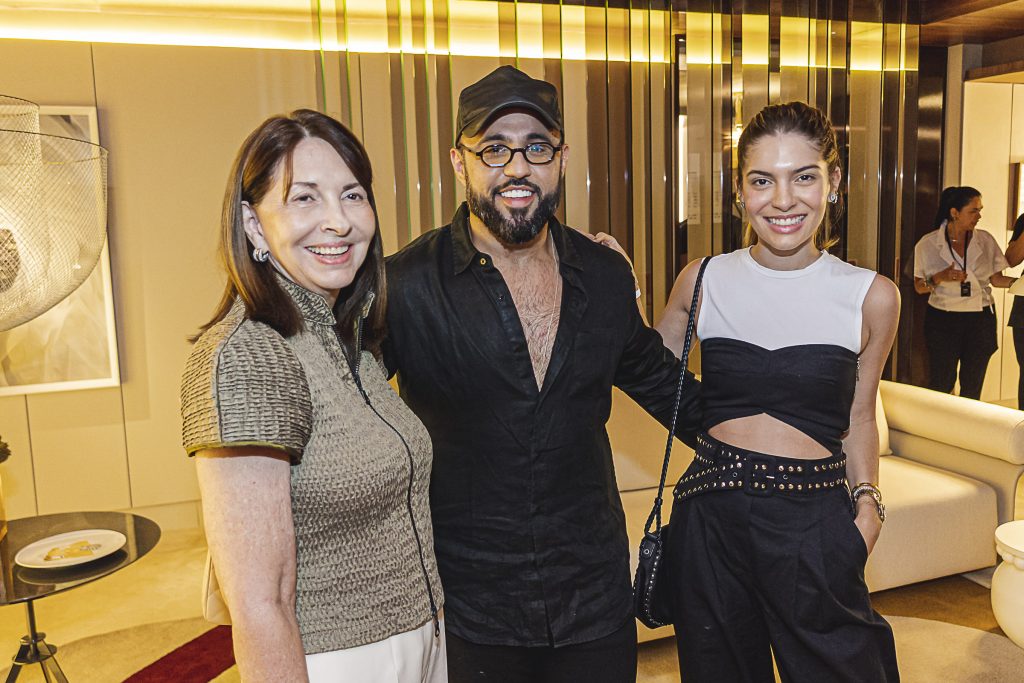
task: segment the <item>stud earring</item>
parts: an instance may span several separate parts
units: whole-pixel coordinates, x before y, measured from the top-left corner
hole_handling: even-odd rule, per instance
[[[254,247],[252,252],[252,256],[253,260],[260,263],[266,263],[269,259],[269,251],[259,249],[258,247]]]
[[[834,204],[838,201],[838,196],[837,192],[833,191],[828,196],[828,202]]]

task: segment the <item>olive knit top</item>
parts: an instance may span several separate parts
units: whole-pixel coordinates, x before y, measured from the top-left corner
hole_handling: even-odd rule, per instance
[[[324,298],[278,276],[282,288],[290,295],[304,319],[304,330],[286,339],[268,325],[246,318],[244,305],[238,300],[229,314],[199,337],[187,362],[182,384],[183,442],[189,455],[207,448],[262,446],[285,452],[291,460],[291,501],[296,544],[296,614],[306,655],[358,646],[412,630],[432,618],[432,608],[441,609],[442,593],[435,563],[428,495],[432,453],[428,431],[390,387],[373,354],[358,350],[350,364],[336,332],[334,312]]]

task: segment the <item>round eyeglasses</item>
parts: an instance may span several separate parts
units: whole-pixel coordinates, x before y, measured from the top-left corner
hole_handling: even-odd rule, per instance
[[[498,168],[503,167],[510,163],[516,153],[522,153],[527,162],[533,165],[545,165],[552,162],[556,153],[562,149],[563,145],[554,145],[543,142],[536,142],[520,148],[511,148],[503,144],[491,144],[478,151],[472,150],[460,143],[459,147],[477,156],[487,167]]]

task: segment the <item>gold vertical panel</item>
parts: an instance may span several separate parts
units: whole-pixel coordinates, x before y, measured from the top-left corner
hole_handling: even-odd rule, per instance
[[[518,27],[517,16],[518,2],[496,2],[497,8],[497,34],[499,46],[499,60],[502,65],[516,66],[518,59]]]
[[[400,248],[414,237],[412,226],[414,217],[418,218],[418,206],[412,202],[409,193],[410,171],[410,159],[407,136],[409,131],[410,119],[414,120],[407,108],[405,81],[405,63],[402,50],[402,23],[401,0],[386,0],[387,12],[388,42],[387,69],[384,75],[388,88],[387,96],[392,113],[390,118],[392,162],[395,184],[395,234]]]
[[[778,10],[781,3],[776,1],[772,3],[774,11],[769,12],[768,23],[769,50],[768,55],[769,87],[769,104],[776,104],[782,102],[781,89],[781,52],[782,30],[782,18]]]
[[[650,208],[649,251],[651,274],[647,291],[649,313],[653,316],[652,321],[660,316],[668,295],[668,288],[673,277],[665,259],[655,258],[655,254],[663,254],[672,242],[669,237],[677,224],[670,193],[672,173],[671,168],[675,158],[673,147],[675,108],[672,83],[674,64],[661,61],[655,61],[650,64],[649,111],[649,143],[646,150],[650,161],[648,175],[650,186],[648,198]],[[664,45],[669,42],[669,24],[652,22],[652,43]]]
[[[410,204],[416,208],[411,213],[410,227],[411,239],[435,227],[435,193],[433,185],[434,159],[438,150],[434,146],[433,119],[430,103],[431,84],[428,80],[428,57],[426,53],[428,19],[425,7],[425,0],[405,0],[409,5],[409,40],[404,42],[409,45],[410,53],[405,56],[405,71],[406,111],[410,113],[406,128],[406,147],[409,153],[409,182]]]
[[[828,7],[827,0],[814,0],[811,4],[811,26],[810,51],[811,71],[809,78],[808,100],[824,112],[828,111],[829,62],[830,50],[830,23],[828,19]]]
[[[900,15],[890,7],[883,10],[883,32],[881,86],[882,99],[881,118],[878,134],[880,139],[878,232],[875,269],[891,279],[895,277],[895,267],[898,254],[899,228],[902,212],[899,196],[900,162],[903,150],[903,137],[899,133],[903,126],[903,87],[905,83],[901,77],[900,67],[903,62],[902,48],[904,33],[901,29]]]
[[[526,2],[516,2],[515,24],[516,54],[519,59],[540,59],[544,57],[545,28],[544,24],[545,6]]]
[[[809,57],[811,47],[810,34],[810,21],[805,12],[803,0],[783,0],[783,11],[789,10],[794,15],[781,17],[780,26],[781,35],[780,44],[780,102],[795,101],[808,101]]]
[[[742,105],[740,118],[734,123],[733,138],[738,143],[738,134],[747,123],[764,107],[769,104],[769,18],[767,13],[761,14],[743,14],[741,27],[742,33],[742,92],[738,93]]]
[[[633,255],[634,234],[632,228],[632,191],[633,177],[631,160],[632,138],[636,131],[632,98],[631,75],[628,59],[631,55],[629,18],[627,10],[608,8],[606,12],[606,86],[605,95],[607,127],[608,189],[608,230],[623,246],[629,254]]]
[[[399,180],[399,171],[396,167],[396,159],[404,165],[404,160],[394,147],[403,143],[401,136],[396,141],[394,134],[393,120],[402,114],[394,111],[389,74],[391,55],[383,54],[361,54],[359,58],[360,90],[363,105],[361,118],[363,135],[362,139],[373,164],[374,174],[374,189],[385,254],[390,254],[406,243],[409,232],[401,230],[405,220],[404,193],[404,186]]]
[[[845,234],[849,219],[849,206],[851,202],[848,159],[849,159],[849,143],[850,83],[848,66],[849,36],[848,8],[846,4],[838,4],[830,7],[828,25],[829,29],[827,93],[824,111],[829,117],[836,132],[844,174],[841,184],[841,191],[844,196],[846,209],[834,222],[835,234],[841,236]],[[832,251],[839,257],[846,258],[847,244],[844,238]]]
[[[587,63],[579,60],[564,60],[562,66],[563,86],[562,90],[565,139],[570,148],[565,178],[564,202],[565,206],[565,220],[568,224],[585,231],[590,231],[591,220],[589,198],[591,190],[589,175],[590,157],[589,132],[587,122],[588,109],[587,94]],[[594,191],[600,191],[595,186]]]
[[[914,224],[918,191],[918,185],[924,175],[918,172],[918,159],[924,155],[918,148],[920,143],[918,105],[921,92],[918,65],[920,26],[911,23],[908,15],[901,25],[900,117],[898,132],[900,144],[896,182],[896,201],[899,205],[893,236],[894,281],[902,288],[911,289],[912,283],[904,281],[903,274],[907,264],[912,262],[912,252],[915,242],[913,230],[903,226]],[[898,377],[902,373],[901,360],[903,355],[901,346],[905,343],[905,335],[898,332],[890,358],[888,376]]]
[[[499,57],[501,53],[501,44],[499,14],[499,2],[480,2],[476,0],[447,0],[450,26],[449,38],[450,42],[450,50],[453,55],[471,55],[483,57]],[[445,0],[433,0],[439,2]]]
[[[650,49],[651,37],[650,8],[638,9],[636,5],[647,5],[642,2],[633,2],[629,12],[629,67],[632,134],[630,141],[630,186],[631,202],[630,229],[632,241],[632,256],[634,271],[644,293],[649,315],[653,314],[650,306],[657,296],[652,290],[655,277],[653,266],[651,199],[653,179],[651,175],[651,97]],[[660,229],[656,233],[665,233]]]
[[[883,26],[880,8],[864,6],[858,17],[871,20],[851,21],[849,36],[850,69],[849,73],[848,134],[848,148],[847,171],[849,176],[845,230],[841,245],[842,253],[848,260],[864,267],[875,269],[878,265],[878,240],[881,180],[882,88]]]
[[[716,22],[710,13],[697,14],[687,14],[686,31],[687,126],[687,202],[689,259],[722,252],[720,234],[717,242],[713,231],[712,204],[713,186],[715,182],[712,157],[714,136],[712,127],[714,100],[712,89],[712,70],[713,38],[716,28],[720,28],[720,22]],[[691,61],[691,54],[697,58]]]
[[[609,171],[609,130],[607,104],[608,96],[608,63],[604,58],[606,54],[607,34],[604,9],[597,7],[585,7],[585,47],[587,56],[586,67],[586,138],[588,149],[589,222],[587,228],[593,233],[610,231],[610,210],[609,187],[611,181]]]
[[[560,7],[553,5],[542,5],[540,20],[542,24],[541,32],[543,65],[543,79],[553,84],[559,92],[561,109],[564,117],[565,107],[565,96],[562,75],[562,16]],[[555,214],[561,222],[566,223],[566,195],[569,191],[567,185],[563,183],[563,199]]]
[[[360,53],[379,52],[382,45],[390,45],[389,30],[390,18],[394,8],[391,0],[378,0],[366,1],[342,0],[341,10],[344,14],[344,43],[338,47],[350,52]]]
[[[453,214],[456,206],[456,184],[450,162],[449,151],[453,145],[456,110],[453,106],[453,100],[449,38],[450,25],[447,1],[442,0],[434,0],[433,6],[431,30],[429,38],[437,53],[431,62],[433,66],[434,87],[431,92],[434,99],[436,150],[434,162],[437,168],[435,186],[438,193],[434,217],[436,226],[446,224]]]

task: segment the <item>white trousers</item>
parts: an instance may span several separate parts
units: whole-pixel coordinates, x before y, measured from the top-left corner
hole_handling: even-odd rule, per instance
[[[444,622],[440,621],[440,636],[435,636],[433,620],[416,629],[390,637],[385,640],[351,648],[310,655],[306,655],[306,665],[310,683],[447,683],[448,679],[445,640]]]

